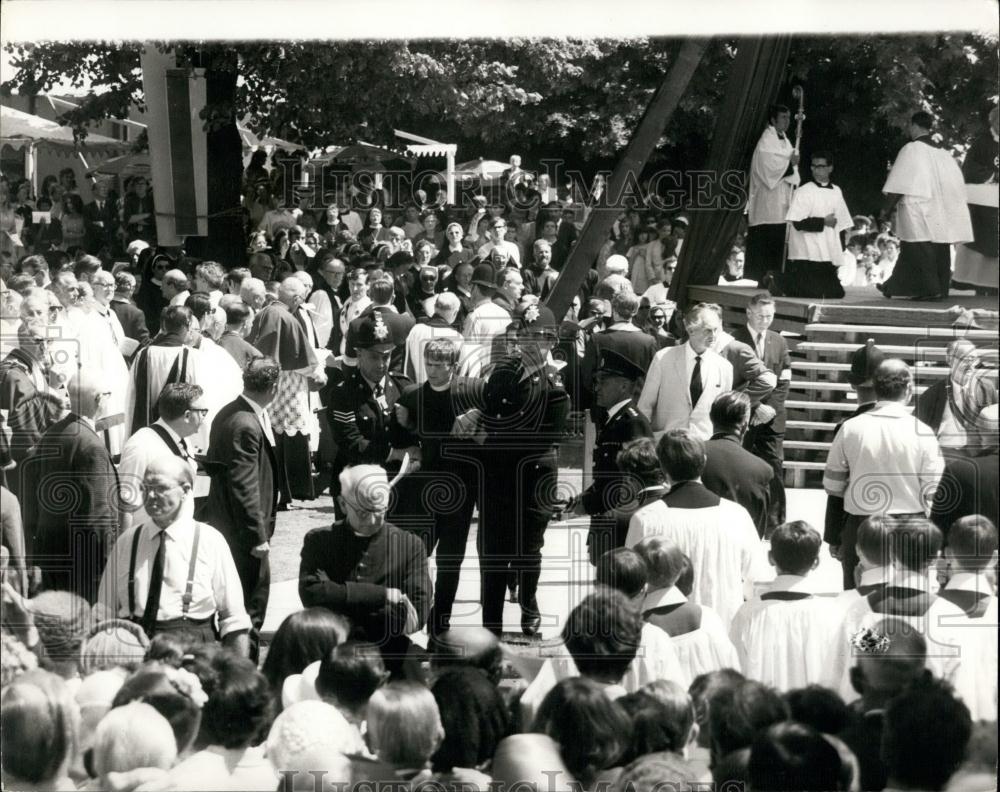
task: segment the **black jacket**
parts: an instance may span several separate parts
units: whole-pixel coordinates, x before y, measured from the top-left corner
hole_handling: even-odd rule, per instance
[[[786,410],[785,405],[791,381],[780,379],[781,372],[791,367],[790,355],[787,344],[782,336],[776,332],[768,329],[765,336],[763,362],[765,366],[779,378],[777,386],[769,395],[762,399],[761,403],[771,406],[777,414],[770,424],[771,429],[776,433],[784,433],[786,421]],[[748,328],[744,326],[734,330],[732,334],[735,340],[748,345],[753,349],[754,341]]]
[[[592,483],[582,494],[581,498],[585,511],[591,515],[600,515],[613,509],[618,505],[613,493],[624,494],[625,477],[617,463],[617,456],[627,442],[644,437],[652,438],[653,434],[648,419],[637,410],[632,401],[607,421],[598,434],[593,452]]]
[[[758,531],[762,536],[767,525],[770,485],[774,472],[770,465],[743,448],[735,435],[716,434],[707,443],[707,461],[701,477],[704,485],[719,496],[738,503],[748,511]]]

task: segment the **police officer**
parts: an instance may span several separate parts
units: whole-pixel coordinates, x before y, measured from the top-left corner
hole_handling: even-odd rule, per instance
[[[564,431],[570,402],[559,375],[552,369],[550,353],[557,340],[557,324],[550,309],[537,305],[521,305],[512,317],[517,329],[517,352],[498,361],[484,387],[482,414],[478,415],[483,449],[484,485],[479,531],[483,625],[497,634],[501,633],[508,567],[519,578],[522,632],[529,636],[537,635],[541,621],[536,595],[541,569],[541,554],[545,531],[557,500],[558,461],[557,448]]]
[[[648,419],[638,411],[634,399],[637,380],[645,376],[645,371],[626,356],[611,349],[603,349],[599,359],[593,382],[595,402],[607,415],[598,435],[593,452],[593,482],[569,507],[574,513],[592,515],[588,539],[588,556],[594,566],[604,552],[624,545],[625,533],[615,526],[619,524],[611,513],[619,504],[619,500],[628,500],[627,489],[630,483],[617,464],[617,456],[627,442],[643,437],[652,438],[652,431]]]
[[[418,444],[394,419],[394,406],[404,389],[412,383],[405,375],[390,370],[390,361],[395,345],[383,312],[374,311],[351,325],[356,332],[355,341],[358,365],[345,368],[343,379],[331,390],[328,415],[334,441],[337,447],[332,470],[331,494],[335,500],[339,494],[339,474],[347,466],[362,464],[377,464],[391,470],[393,460],[389,458],[393,448],[404,449]]]

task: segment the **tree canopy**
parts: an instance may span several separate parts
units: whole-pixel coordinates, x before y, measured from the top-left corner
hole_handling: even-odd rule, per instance
[[[360,141],[391,145],[395,128],[458,144],[461,158],[501,158],[520,152],[528,163],[551,157],[587,171],[611,167],[670,65],[677,40],[661,38],[579,40],[515,38],[502,40],[451,40],[312,42],[184,43],[182,52],[206,67],[239,59],[236,94],[208,108],[209,124],[228,124],[241,117],[258,134],[285,138],[311,147]],[[913,110],[928,110],[937,118],[944,143],[959,152],[981,125],[997,94],[997,40],[971,33],[927,36],[795,37],[782,96],[789,97],[792,83],[803,84],[807,95],[803,152],[819,147],[834,151],[837,173],[850,201],[867,210],[879,191],[886,167],[903,141],[900,131]],[[85,101],[63,119],[81,129],[88,120],[125,115],[130,104],[143,105],[138,42],[47,42],[7,45],[16,75],[2,88],[28,94],[48,91],[61,81],[92,88]],[[653,167],[698,168],[706,157],[718,105],[739,39],[715,39],[663,137]]]

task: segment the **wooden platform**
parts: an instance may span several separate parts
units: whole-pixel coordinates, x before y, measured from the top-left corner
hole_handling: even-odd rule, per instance
[[[804,334],[806,325],[818,323],[830,324],[885,325],[915,328],[924,327],[951,328],[964,311],[998,311],[997,298],[977,296],[971,293],[955,293],[942,303],[923,303],[889,299],[870,288],[850,287],[842,300],[822,300],[786,297],[775,297],[776,309],[775,330]],[[717,303],[723,307],[727,324],[738,324],[752,296],[760,292],[760,288],[710,285],[688,286],[688,294],[691,300]]]

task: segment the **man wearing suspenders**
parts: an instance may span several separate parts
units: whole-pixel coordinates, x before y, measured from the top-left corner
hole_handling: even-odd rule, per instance
[[[174,455],[151,461],[143,476],[143,501],[149,520],[130,529],[119,537],[109,558],[100,584],[99,599],[109,610],[109,616],[129,619],[139,624],[150,637],[160,633],[176,634],[187,643],[209,643],[218,640],[242,654],[247,655],[250,619],[245,609],[240,581],[228,546],[223,536],[209,525],[195,521],[184,506],[194,486],[194,474],[186,461]]]

